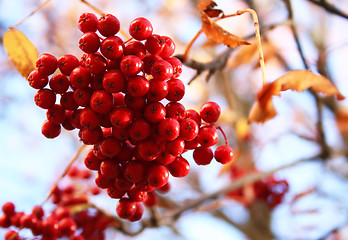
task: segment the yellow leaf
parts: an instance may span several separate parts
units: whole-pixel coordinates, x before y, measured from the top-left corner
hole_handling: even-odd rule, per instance
[[[300,92],[311,88],[313,91],[322,93],[328,96],[336,95],[338,100],[342,100],[345,98],[333,84],[324,76],[315,74],[308,70],[293,70],[288,72],[273,82],[265,85],[261,91],[257,94],[257,100],[254,104],[249,114],[248,121],[251,122],[264,122],[272,118],[276,115],[276,111],[272,102],[272,97],[275,95],[280,96],[280,91],[293,90]]]
[[[3,39],[3,43],[7,53],[10,59],[14,64],[16,68],[21,75],[27,78],[30,72],[35,69],[35,62],[38,57],[38,52],[34,45],[30,41],[21,31],[14,29],[10,29],[4,34]]]

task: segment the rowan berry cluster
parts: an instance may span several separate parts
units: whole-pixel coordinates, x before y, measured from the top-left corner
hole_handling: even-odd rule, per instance
[[[250,188],[248,193],[244,192],[244,189],[242,188],[229,192],[228,196],[237,200],[241,201],[243,204],[248,205],[256,200],[265,202],[271,209],[282,203],[284,196],[289,190],[289,185],[286,179],[278,179],[273,176],[254,182],[251,186],[252,192],[252,198],[250,194]],[[243,177],[247,175],[246,171],[240,168],[236,167],[232,167],[230,172],[230,176],[233,181],[239,178]],[[257,170],[254,171],[257,172]]]
[[[98,189],[93,186],[83,189],[79,188],[74,184],[79,180],[84,182],[92,177],[91,171],[85,169],[81,169],[74,167],[68,172],[69,180],[69,185],[62,187],[56,187],[51,198],[54,207],[52,211],[45,211],[40,205],[34,206],[31,212],[27,214],[22,211],[16,211],[15,206],[11,201],[3,204],[2,209],[3,213],[0,217],[0,227],[5,228],[11,228],[5,233],[4,240],[13,240],[28,239],[20,235],[18,230],[25,229],[29,229],[35,238],[32,239],[53,240],[61,238],[68,238],[71,240],[101,240],[105,239],[104,230],[113,225],[117,224],[112,218],[104,214],[100,211],[86,207],[82,204],[87,204],[90,195],[95,195],[99,193]]]
[[[111,198],[120,199],[116,209],[119,217],[133,221],[141,219],[144,209],[141,203],[153,189],[163,188],[168,183],[169,175],[176,177],[184,177],[190,172],[190,164],[181,154],[192,149],[194,161],[200,165],[208,165],[214,157],[219,162],[224,164],[232,160],[233,150],[226,144],[217,148],[214,153],[211,147],[218,143],[218,133],[214,123],[219,119],[221,108],[214,102],[208,102],[202,105],[199,112],[192,109],[187,110],[180,102],[185,93],[185,86],[179,78],[182,71],[182,62],[174,57],[175,45],[171,37],[154,34],[152,25],[147,19],[140,17],[132,21],[129,26],[129,33],[132,38],[124,41],[117,34],[120,30],[119,20],[111,14],[104,15],[98,19],[93,13],[84,13],[79,18],[78,27],[83,33],[79,41],[79,47],[84,53],[80,58],[67,54],[57,59],[52,54],[44,53],[36,61],[36,68],[28,77],[29,85],[38,90],[35,96],[36,105],[47,110],[47,118],[42,127],[42,133],[48,138],[55,138],[60,134],[61,126],[67,130],[79,129],[79,137],[84,144],[93,145],[93,149],[86,155],[85,164],[88,169],[97,171],[95,181],[98,187],[105,189]],[[59,69],[60,73],[50,77]],[[58,95],[60,103],[56,104]]]

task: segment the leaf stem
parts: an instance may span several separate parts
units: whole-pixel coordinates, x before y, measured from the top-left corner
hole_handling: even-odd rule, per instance
[[[201,28],[194,37],[189,43],[187,46],[185,51],[182,57],[183,61],[186,61],[188,59],[188,55],[189,51],[191,48],[193,44],[197,39],[203,32],[203,29]]]
[[[10,27],[8,28],[13,29],[19,26],[20,25],[30,17],[43,8],[50,0],[46,0],[46,1],[39,5],[39,7],[34,10],[28,15],[18,22]]]

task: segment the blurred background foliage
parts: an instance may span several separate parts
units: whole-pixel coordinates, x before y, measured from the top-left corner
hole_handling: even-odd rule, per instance
[[[263,87],[257,52],[253,22],[247,14],[219,21],[219,24],[232,33],[251,42],[252,46],[242,46],[228,50],[226,46],[214,44],[202,35],[190,50],[188,61],[207,63],[219,59],[224,53],[228,60],[206,81],[209,69],[196,76],[197,70],[186,66],[180,79],[186,84],[196,77],[187,88],[183,101],[186,107],[198,109],[204,101],[217,101],[222,108],[222,115],[219,123],[225,131],[229,142],[235,152],[234,162],[224,167],[215,162],[207,166],[192,166],[192,172],[185,179],[171,179],[172,190],[162,198],[184,205],[186,200],[202,197],[234,182],[236,169],[248,173],[268,171],[292,163],[296,165],[275,172],[273,178],[287,181],[289,188],[281,203],[272,208],[264,201],[256,198],[250,184],[245,184],[238,196],[225,193],[212,201],[205,201],[199,206],[184,212],[172,225],[148,229],[133,238],[118,231],[110,230],[106,239],[258,239],[348,239],[348,161],[348,100],[340,101],[307,91],[302,93],[287,91],[273,99],[279,115],[264,124],[248,124],[247,117],[256,95]],[[348,1],[342,0],[216,0],[217,6],[227,14],[251,7],[258,13],[266,65],[267,82],[271,82],[291,69],[308,69],[325,76],[336,85],[344,96],[348,96],[347,75],[348,37],[347,30]],[[3,47],[0,47],[0,165],[0,203],[12,201],[24,212],[42,201],[53,184],[80,146],[76,132],[63,132],[59,138],[48,140],[41,135],[40,129],[46,113],[36,108],[33,99],[35,92],[16,71],[10,62]],[[183,54],[189,42],[202,27],[196,0],[95,0],[89,2],[105,12],[114,14],[121,21],[121,28],[127,31],[127,27],[134,18],[141,16],[148,18],[154,26],[154,32],[172,37],[176,44],[176,54]],[[77,27],[77,20],[82,12],[94,12],[83,1],[51,0],[37,13],[23,22],[17,29],[21,30],[37,48],[40,54],[48,52],[58,57],[67,53],[83,55],[77,44],[81,34]],[[19,21],[44,2],[36,0],[0,0],[0,39],[9,27]],[[92,199],[98,206],[114,214],[115,202],[103,195]],[[169,211],[164,205],[158,211]],[[136,230],[140,223],[130,227]],[[75,164],[81,164],[82,158]],[[193,155],[187,153],[188,159]]]

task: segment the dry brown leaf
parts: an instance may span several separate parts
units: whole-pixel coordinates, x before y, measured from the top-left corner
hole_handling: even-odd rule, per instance
[[[210,10],[214,8],[214,7],[218,5],[213,1],[211,0],[200,0],[197,5],[199,10],[202,11]]]
[[[242,45],[250,45],[250,43],[232,34],[224,29],[220,26],[203,12],[201,12],[202,26],[202,28],[207,37],[217,43],[220,43],[228,46],[233,48]]]
[[[250,43],[232,34],[224,29],[215,22],[211,17],[215,17],[223,13],[223,11],[218,9],[212,9],[217,5],[214,1],[208,0],[200,0],[198,4],[198,9],[200,10],[202,23],[202,29],[208,38],[212,40],[216,43],[224,44],[230,47],[236,47],[242,45],[250,45]]]
[[[257,94],[257,100],[250,111],[248,119],[249,122],[264,122],[274,117],[277,113],[272,102],[272,98],[274,95],[279,96],[281,91],[292,90],[298,91],[298,92],[306,90],[310,88],[314,91],[322,93],[328,96],[336,95],[338,100],[342,100],[345,98],[333,84],[324,76],[315,74],[308,70],[293,70],[288,72],[273,82],[265,85],[261,91]]]
[[[21,74],[23,76],[27,78],[30,72],[35,69],[35,62],[38,57],[38,52],[34,45],[30,41],[21,31],[14,29],[10,29],[4,34],[3,39],[3,43],[8,55],[10,59],[14,64],[16,68]]]

